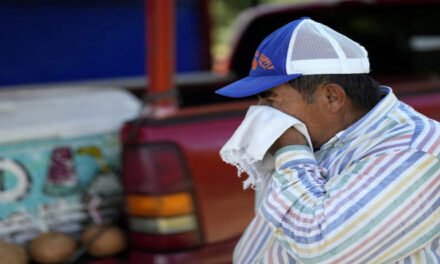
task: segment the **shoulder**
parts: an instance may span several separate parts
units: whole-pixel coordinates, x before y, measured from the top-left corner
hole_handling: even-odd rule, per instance
[[[402,130],[406,130],[411,136],[409,142],[409,147],[413,149],[433,155],[440,158],[440,123],[418,112],[411,107],[402,102],[396,110],[391,113],[391,117],[397,121],[397,125],[402,127]]]
[[[371,133],[367,143],[363,144],[364,148],[364,156],[375,155],[381,155],[391,153],[406,151],[416,151],[422,153],[424,152],[435,157],[440,158],[440,123],[423,115],[415,110],[411,107],[402,102],[399,102],[393,109],[371,123]]]

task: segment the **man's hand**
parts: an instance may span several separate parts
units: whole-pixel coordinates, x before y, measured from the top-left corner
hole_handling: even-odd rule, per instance
[[[271,154],[275,154],[276,151],[281,148],[290,145],[307,145],[307,142],[303,134],[301,134],[298,130],[293,127],[291,127],[285,131],[274,143],[270,148],[269,151]]]

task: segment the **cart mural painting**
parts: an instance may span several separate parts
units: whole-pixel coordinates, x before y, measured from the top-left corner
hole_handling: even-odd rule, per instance
[[[8,146],[0,146],[0,192],[0,239],[16,243],[24,243],[39,233],[48,230],[54,230],[74,234],[81,231],[86,222],[111,222],[117,219],[122,203],[122,188],[119,180],[117,156],[119,152],[116,133],[103,136],[90,136],[65,140],[61,143],[57,140],[16,144]],[[34,150],[28,151],[31,146]]]

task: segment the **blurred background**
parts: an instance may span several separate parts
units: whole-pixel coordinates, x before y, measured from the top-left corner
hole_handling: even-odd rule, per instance
[[[43,0],[37,1],[18,0],[14,1],[1,1],[0,6],[2,15],[0,17],[2,50],[0,54],[0,88],[17,88],[22,85],[93,81],[93,85],[108,85],[107,81],[118,81],[117,85],[121,84],[129,88],[140,85],[141,80],[132,77],[139,77],[145,74],[146,41],[145,36],[145,12],[143,0],[129,0],[125,1],[115,0],[69,0],[65,1]],[[212,67],[214,62],[223,60],[228,53],[228,49],[234,29],[232,25],[240,12],[246,8],[265,3],[299,2],[301,1],[271,0],[177,0],[176,4],[177,62],[176,68],[178,72],[206,70]],[[209,51],[202,44],[209,41]]]
[[[37,0],[0,0],[0,262],[9,257],[17,264],[28,263],[27,259],[41,263],[126,263],[129,254],[131,263],[229,263],[234,246],[253,215],[253,191],[243,191],[235,169],[221,161],[218,152],[242,119],[252,100],[236,100],[216,95],[214,90],[248,74],[251,61],[261,40],[281,25],[303,16],[313,17],[363,44],[369,50],[373,76],[379,81],[390,85],[403,100],[418,110],[436,120],[440,120],[440,66],[439,1],[429,0],[398,1],[386,0],[353,1],[321,0]],[[54,251],[58,259],[51,259]]]

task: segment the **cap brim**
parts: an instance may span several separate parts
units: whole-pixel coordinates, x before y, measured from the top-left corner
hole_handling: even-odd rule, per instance
[[[215,91],[215,93],[221,95],[229,97],[237,98],[250,96],[255,95],[269,89],[297,78],[301,76],[301,74],[293,74],[289,75],[269,76],[260,76],[256,77],[252,76],[246,77],[224,87]]]

